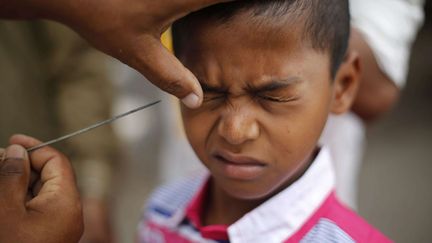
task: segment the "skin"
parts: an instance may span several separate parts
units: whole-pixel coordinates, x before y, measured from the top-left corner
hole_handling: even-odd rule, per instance
[[[172,0],[168,1],[136,0],[128,0],[127,3],[121,0],[104,1],[102,5],[98,0],[83,1],[63,0],[59,1],[49,0],[18,0],[12,1],[0,0],[0,18],[24,19],[45,18],[58,21],[67,25],[78,32],[97,48],[116,58],[139,71],[158,87],[182,99],[186,105],[192,108],[200,105],[202,101],[202,91],[195,77],[175,58],[160,44],[160,34],[176,19],[192,11],[225,0]],[[359,91],[352,110],[366,121],[374,120],[389,110],[397,101],[399,94],[399,90],[391,79],[381,71],[370,48],[354,27],[349,49],[359,52],[363,69]],[[94,18],[95,6],[97,6],[98,18]],[[132,12],[130,6],[135,6]]]
[[[362,74],[360,80],[360,84],[357,96],[353,105],[352,110],[366,122],[371,122],[378,119],[381,116],[390,110],[394,106],[398,99],[400,94],[400,90],[390,78],[380,69],[371,49],[362,36],[356,28],[352,28],[350,42],[350,49],[356,51],[359,55],[362,68]]]
[[[81,239],[79,243],[109,243],[114,242],[114,235],[112,230],[109,206],[105,200],[94,198],[87,197],[83,197],[82,200],[84,221],[84,225],[85,229]]]
[[[245,14],[239,14],[226,25],[202,21],[194,26],[195,30],[180,56],[181,60],[199,79],[204,89],[204,103],[199,109],[192,110],[182,105],[182,112],[186,134],[195,152],[211,173],[212,179],[203,221],[205,225],[214,224],[231,224],[276,193],[284,189],[299,177],[309,165],[317,150],[316,145],[326,121],[328,114],[332,112],[339,114],[349,110],[357,89],[359,67],[357,55],[353,53],[348,53],[333,82],[330,73],[330,58],[328,52],[313,50],[307,40],[298,39],[302,27],[300,23],[288,22],[283,29],[263,23],[254,27]]]
[[[175,20],[191,12],[216,3],[230,1],[228,0],[163,0],[159,1],[147,0],[110,0],[106,1],[94,0],[79,1],[71,0],[0,0],[0,18],[22,20],[49,19],[65,24],[80,34],[96,48],[116,58],[139,71],[158,87],[182,99],[183,103],[192,109],[198,107],[202,101],[202,90],[194,75],[177,60],[160,42],[160,36]],[[57,151],[50,148],[43,148],[29,155],[23,152],[19,158],[10,158],[6,156],[0,160],[0,226],[0,242],[76,242],[80,239],[83,227],[81,206],[72,170],[67,159]],[[9,149],[14,151],[18,148],[30,147],[41,142],[27,136],[14,136],[10,142],[14,147],[0,150],[1,154],[8,154]],[[33,195],[27,195],[28,201],[23,201],[22,196],[26,197],[27,190],[38,192]],[[30,167],[34,169],[32,180],[30,176]],[[32,183],[39,178],[45,183]],[[19,170],[10,172],[8,168],[15,168]]]
[[[10,140],[11,145],[1,152],[0,167],[0,242],[23,242],[46,243],[55,243],[59,242],[72,243],[78,242],[83,230],[82,213],[79,195],[70,163],[62,154],[50,147],[45,147],[28,154],[25,149],[42,143],[34,138],[21,135],[15,135]]]
[[[98,49],[116,58],[140,72],[154,84],[163,90],[180,98],[190,108],[198,107],[202,101],[202,90],[193,74],[187,69],[168,51],[164,48],[160,41],[161,34],[177,19],[191,12],[216,3],[230,1],[228,0],[161,0],[157,1],[149,0],[88,0],[84,1],[68,0],[0,0],[0,18],[21,19],[32,19],[43,18],[57,21],[67,25],[80,34]]]

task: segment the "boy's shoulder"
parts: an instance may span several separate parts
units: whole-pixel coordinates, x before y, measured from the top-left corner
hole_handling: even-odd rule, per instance
[[[334,242],[392,242],[378,230],[373,227],[355,212],[341,203],[337,198],[333,192],[323,204],[305,224],[301,228],[301,229],[284,242],[324,242],[330,239]]]
[[[178,219],[184,216],[185,211],[188,204],[192,199],[208,178],[208,174],[204,172],[200,172],[173,182],[168,183],[157,188],[151,195],[144,209],[144,220],[150,220],[169,225],[172,224],[177,224]]]

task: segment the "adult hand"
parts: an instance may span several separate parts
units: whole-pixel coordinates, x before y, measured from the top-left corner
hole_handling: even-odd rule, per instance
[[[84,1],[68,0],[0,0],[0,17],[21,18],[46,18],[61,22],[69,26],[80,34],[97,48],[136,69],[158,87],[178,97],[190,108],[197,108],[202,103],[202,90],[195,76],[186,68],[167,50],[163,46],[160,41],[161,34],[177,19],[191,12],[215,3],[226,2],[231,0],[88,0]]]
[[[64,156],[52,148],[45,147],[28,154],[24,149],[41,143],[35,139],[22,135],[15,135],[9,140],[12,145],[3,150],[0,165],[0,242],[15,242],[52,243],[65,242],[76,243],[81,236],[83,228],[81,205],[71,166]]]

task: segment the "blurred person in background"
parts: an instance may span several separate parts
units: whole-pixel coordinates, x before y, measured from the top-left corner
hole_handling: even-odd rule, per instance
[[[404,86],[407,77],[409,60],[412,45],[424,18],[423,6],[424,0],[350,0],[350,7],[352,22],[352,29],[349,48],[357,51],[360,55],[361,69],[361,81],[357,96],[350,113],[339,116],[331,116],[320,141],[329,146],[335,161],[335,165],[337,185],[337,192],[342,201],[349,205],[352,209],[357,209],[358,178],[362,162],[366,140],[365,136],[367,127],[393,108],[398,100],[399,94]]]
[[[31,135],[46,141],[74,131],[110,117],[113,97],[113,89],[110,81],[107,76],[106,56],[93,49],[75,33],[63,26],[53,22],[44,21],[32,22],[22,22],[0,21],[0,71],[1,75],[0,106],[2,113],[0,121],[0,144],[5,147],[11,135],[18,132]],[[113,166],[117,159],[117,140],[111,126],[105,126],[59,144],[59,149],[68,155],[76,171],[77,181],[82,195],[85,224],[85,233],[81,242],[111,242],[109,204],[108,199]]]

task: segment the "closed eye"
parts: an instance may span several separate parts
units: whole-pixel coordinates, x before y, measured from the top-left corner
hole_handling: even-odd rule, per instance
[[[256,95],[256,97],[262,100],[266,101],[282,103],[288,102],[292,101],[297,100],[297,97],[281,97],[265,95]]]
[[[301,78],[295,77],[291,77],[283,80],[274,80],[254,87],[249,85],[247,90],[252,96],[253,94],[254,99],[260,102],[286,103],[287,102],[293,101],[298,99],[297,92],[297,88],[302,82]]]
[[[224,99],[226,98],[228,94],[228,90],[226,88],[220,87],[216,87],[205,84],[207,83],[200,82],[203,90],[204,96],[204,102],[208,102],[211,101]]]
[[[227,95],[224,93],[219,93],[205,92],[204,90],[204,100],[202,101],[207,102],[212,101],[225,99]]]

